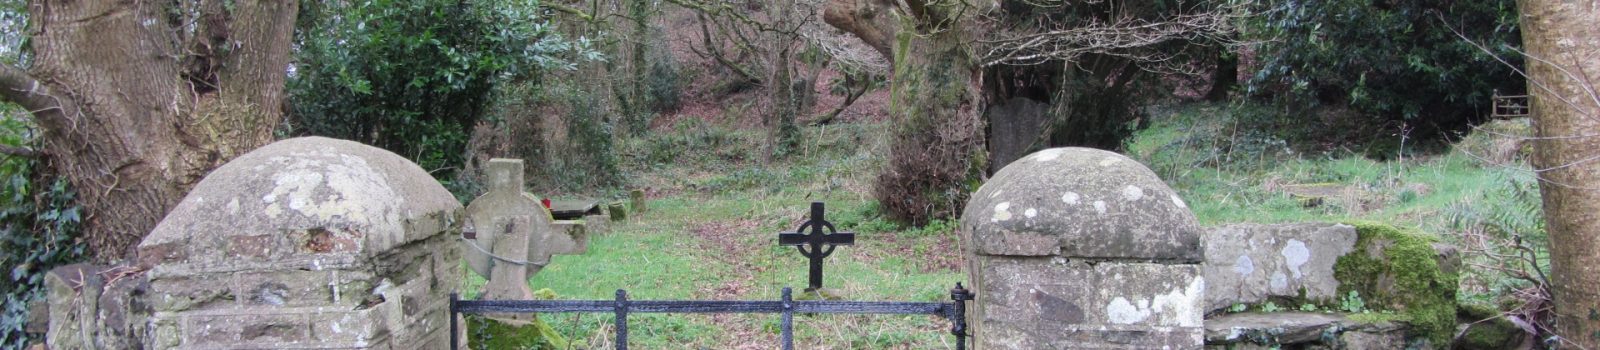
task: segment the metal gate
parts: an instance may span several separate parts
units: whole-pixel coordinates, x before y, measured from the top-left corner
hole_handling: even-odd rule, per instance
[[[628,315],[632,313],[781,313],[781,349],[793,350],[793,317],[794,313],[873,314],[901,315],[912,314],[933,315],[943,317],[953,322],[949,332],[957,338],[957,349],[965,349],[968,335],[965,314],[966,303],[974,296],[959,283],[952,290],[950,302],[887,302],[865,301],[794,301],[790,287],[783,288],[781,301],[721,301],[699,300],[660,301],[628,300],[626,291],[618,289],[615,300],[462,300],[452,292],[450,303],[450,329],[452,349],[456,349],[460,343],[457,316],[461,314],[518,313],[613,313],[615,317],[615,349],[627,350],[628,334]]]

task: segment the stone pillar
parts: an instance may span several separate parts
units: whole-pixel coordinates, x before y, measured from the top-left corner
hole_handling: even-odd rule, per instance
[[[1148,168],[1120,154],[1087,148],[1055,148],[1032,153],[1004,167],[972,196],[960,221],[969,275],[976,298],[971,317],[978,349],[1198,349],[1204,345],[1202,322],[1205,303],[1201,263],[1200,226],[1184,202]]]
[[[420,167],[388,151],[348,141],[309,137],[279,141],[238,157],[207,175],[138,246],[139,264],[147,269],[148,289],[133,305],[146,305],[151,312],[142,349],[441,349],[450,346],[448,297],[460,284],[461,253],[456,243],[461,213],[460,203]],[[53,333],[51,348],[65,348]]]

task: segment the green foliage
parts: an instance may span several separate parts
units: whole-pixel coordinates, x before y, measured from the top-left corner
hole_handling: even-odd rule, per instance
[[[1515,52],[1520,43],[1516,5],[1512,0],[1484,0],[1450,1],[1408,0],[1380,2],[1356,0],[1290,1],[1280,0],[1264,2],[1262,14],[1248,21],[1246,32],[1263,40],[1255,54],[1262,61],[1250,84],[1251,93],[1302,106],[1322,104],[1353,107],[1375,121],[1401,121],[1418,128],[1419,136],[1444,136],[1443,131],[1457,131],[1482,118],[1489,107],[1493,89],[1514,93],[1524,88],[1523,78],[1510,69],[1521,66],[1521,56]],[[1503,64],[1457,35],[1457,31],[1509,62]]]
[[[1235,303],[1229,307],[1227,311],[1234,313],[1244,312],[1244,311],[1248,310],[1248,305],[1241,303]]]
[[[570,90],[570,92],[559,97],[568,111],[564,118],[567,128],[567,140],[571,143],[568,150],[554,166],[560,172],[548,175],[568,177],[569,181],[562,181],[562,183],[577,184],[590,188],[608,187],[619,184],[621,178],[618,166],[618,156],[614,149],[615,131],[612,124],[607,121],[604,111],[597,99]]]
[[[737,132],[726,126],[714,124],[691,118],[680,121],[668,132],[653,133],[644,136],[642,143],[635,147],[639,152],[629,152],[641,154],[643,159],[635,159],[646,165],[653,166],[671,164],[684,161],[705,165],[713,163],[723,164],[732,163],[736,164],[754,158],[749,142],[754,136],[748,133]]]
[[[673,112],[679,109],[682,104],[682,91],[686,83],[684,75],[680,71],[679,65],[668,48],[658,48],[650,51],[652,57],[645,83],[647,103],[652,111],[660,113]]]
[[[1495,267],[1490,269],[1473,269],[1469,280],[1462,283],[1465,288],[1494,295],[1504,295],[1532,286],[1536,282],[1527,278],[1541,278],[1543,274],[1535,271],[1549,271],[1548,239],[1538,184],[1533,172],[1526,169],[1508,169],[1496,172],[1491,181],[1497,186],[1489,186],[1472,196],[1452,202],[1444,208],[1444,215],[1451,228],[1480,243],[1468,247],[1474,250],[1464,257],[1466,263]],[[1524,276],[1512,276],[1511,271],[1519,272]]]
[[[45,164],[35,159],[0,155],[0,253],[0,275],[5,277],[0,288],[0,345],[0,349],[23,349],[32,338],[22,331],[28,316],[27,303],[44,298],[43,282],[45,275],[51,268],[85,260],[84,245],[78,240],[82,218],[81,208],[75,202],[75,193],[69,188],[65,179],[44,174]],[[0,117],[0,143],[9,146],[29,146],[34,143],[32,128],[23,121],[10,117]],[[5,113],[21,113],[12,106]]]
[[[936,219],[930,221],[926,224],[919,227],[910,228],[900,233],[905,237],[919,237],[934,236],[952,234],[959,226],[958,220],[954,219]]]
[[[301,132],[354,140],[388,149],[413,160],[440,179],[448,179],[464,161],[463,156],[471,128],[482,119],[495,84],[533,77],[540,69],[573,68],[573,63],[554,55],[568,52],[594,60],[599,55],[586,50],[586,41],[569,42],[547,31],[535,1],[509,0],[479,2],[378,0],[355,2],[304,2],[296,33],[297,57],[287,87],[292,100],[291,113]]]
[[[1350,313],[1359,313],[1367,311],[1365,303],[1360,296],[1359,291],[1352,290],[1347,293],[1349,294],[1339,299],[1339,310]]]
[[[1268,301],[1260,306],[1260,311],[1270,313],[1274,312],[1283,311],[1284,309],[1279,306],[1274,302]]]
[[[1355,218],[1416,225],[1432,232],[1455,232],[1446,220],[1423,220],[1419,218],[1436,218],[1453,202],[1468,206],[1490,206],[1498,203],[1476,200],[1483,191],[1506,185],[1494,179],[1501,170],[1485,167],[1471,156],[1456,153],[1407,155],[1403,161],[1370,159],[1336,138],[1325,139],[1300,130],[1307,127],[1280,115],[1285,112],[1250,103],[1221,105],[1204,103],[1184,105],[1171,111],[1152,108],[1158,115],[1151,118],[1151,127],[1140,131],[1124,146],[1129,156],[1144,163],[1177,190],[1202,223],[1331,221]],[[1298,200],[1290,189],[1298,186],[1324,186],[1329,190],[1317,196],[1321,203],[1313,205]]]

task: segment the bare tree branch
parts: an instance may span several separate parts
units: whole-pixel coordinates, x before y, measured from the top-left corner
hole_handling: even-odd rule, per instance
[[[747,68],[729,60],[724,55],[719,47],[712,39],[713,37],[707,25],[708,20],[704,14],[700,12],[697,16],[700,25],[702,37],[702,42],[705,47],[707,53],[718,63],[734,72],[746,80],[756,84],[761,84],[762,80],[753,73]],[[719,26],[719,33],[721,31]]]
[[[823,19],[827,24],[855,35],[862,42],[878,52],[882,57],[884,62],[893,61],[893,54],[890,45],[896,29],[889,13],[893,5],[881,0],[832,0],[825,5]],[[859,61],[866,61],[861,59],[855,59]]]
[[[1038,64],[1053,61],[1070,61],[1084,54],[1094,53],[1122,57],[1145,63],[1160,63],[1172,60],[1172,55],[1156,51],[1138,50],[1166,42],[1179,40],[1227,43],[1234,41],[1228,34],[1233,32],[1232,21],[1247,14],[1247,3],[1241,2],[1221,6],[1216,9],[1155,20],[1127,18],[1040,31],[1029,29],[1021,33],[1001,34],[999,39],[979,41],[989,47],[982,57],[982,66]]]
[[[8,65],[0,65],[0,97],[22,106],[37,116],[41,111],[60,110],[64,107],[59,99],[52,93],[51,89],[29,75],[21,69]]]
[[[33,158],[39,157],[41,155],[38,151],[28,148],[0,144],[0,154],[22,157]]]

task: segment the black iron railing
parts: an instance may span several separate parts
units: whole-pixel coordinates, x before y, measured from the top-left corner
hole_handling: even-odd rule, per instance
[[[965,316],[965,302],[973,299],[973,295],[959,283],[951,291],[951,302],[885,302],[863,301],[794,301],[790,287],[782,288],[782,300],[774,301],[643,301],[629,300],[625,290],[618,290],[614,300],[462,300],[452,292],[450,301],[451,321],[450,326],[452,350],[460,344],[457,314],[528,313],[613,313],[615,317],[616,336],[615,349],[627,350],[628,328],[627,316],[631,313],[782,313],[781,332],[782,350],[793,350],[793,314],[798,313],[871,314],[923,314],[943,317],[952,321],[951,333],[957,337],[957,350],[965,349],[968,334]]]

